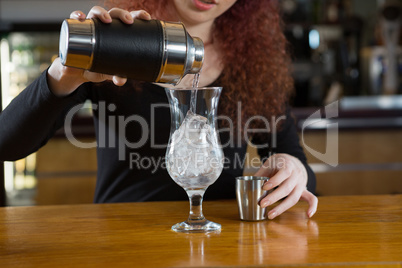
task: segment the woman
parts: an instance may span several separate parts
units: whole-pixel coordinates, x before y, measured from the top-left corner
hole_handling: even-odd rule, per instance
[[[308,166],[304,154],[299,144],[296,130],[287,105],[292,88],[292,80],[289,73],[289,60],[285,48],[286,41],[282,33],[276,1],[268,0],[251,1],[247,0],[156,0],[139,1],[129,0],[111,1],[105,3],[109,6],[120,6],[107,11],[100,7],[93,7],[87,16],[81,11],[72,12],[71,17],[79,20],[96,17],[109,24],[114,17],[128,24],[132,24],[134,19],[159,19],[183,22],[190,35],[200,37],[205,43],[205,58],[199,86],[216,85],[224,88],[220,101],[219,113],[235,119],[235,131],[221,131],[221,139],[228,162],[221,176],[206,192],[206,198],[234,198],[234,177],[242,175],[243,169],[241,165],[246,153],[247,142],[245,138],[237,140],[232,138],[248,133],[243,127],[244,121],[257,116],[271,120],[269,129],[263,120],[252,120],[249,125],[254,129],[264,128],[271,131],[249,135],[253,143],[260,146],[259,155],[267,160],[255,175],[272,178],[263,187],[267,190],[278,187],[261,201],[261,206],[266,207],[282,199],[279,205],[269,211],[269,218],[273,219],[302,199],[310,204],[306,215],[313,216],[317,208],[317,198],[309,191],[314,191],[316,177]],[[170,119],[166,108],[155,108],[155,104],[167,104],[167,99],[160,85],[128,80],[120,77],[94,73],[62,66],[57,58],[47,71],[17,97],[0,116],[0,160],[18,159],[40,148],[63,123],[66,115],[72,107],[89,99],[95,104],[94,116],[97,133],[98,179],[95,196],[95,202],[118,202],[160,200],[174,200],[186,198],[185,192],[170,179],[161,160],[164,156],[169,135]],[[152,120],[157,120],[151,127],[151,135],[157,133],[140,146],[130,146],[142,138],[141,134]],[[187,75],[177,86],[190,86],[194,77]],[[143,118],[146,125],[127,120],[132,114]],[[227,126],[226,122],[219,122],[222,129]],[[145,167],[144,160],[155,165]],[[278,127],[279,131],[274,131],[273,127]]]

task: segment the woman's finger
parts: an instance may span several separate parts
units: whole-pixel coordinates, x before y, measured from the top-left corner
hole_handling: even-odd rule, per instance
[[[111,75],[104,74],[92,72],[87,70],[85,72],[84,70],[83,76],[87,81],[96,82],[102,82],[108,80],[112,81],[113,80],[113,76]]]
[[[265,183],[263,187],[263,190],[270,190],[278,186],[282,183],[292,175],[292,170],[288,168],[282,168]]]
[[[91,72],[92,71],[85,70],[83,74],[83,76],[86,81],[97,82],[102,82],[107,80],[112,81],[115,85],[120,86],[124,85],[128,79],[121,77],[106,74]]]
[[[310,218],[316,213],[318,205],[318,198],[313,194],[306,189],[304,189],[300,198],[308,202],[309,207],[307,211],[307,216]]]
[[[269,219],[273,219],[278,216],[280,215],[287,210],[295,205],[299,200],[304,188],[303,186],[296,186],[292,191],[280,204],[270,211],[268,213],[268,217]]]
[[[298,178],[294,175],[296,174],[291,174],[291,176],[287,177],[279,187],[262,199],[260,203],[261,207],[266,207],[275,203],[278,201],[294,192],[294,190],[297,186],[297,184]],[[299,200],[303,187],[304,186],[301,186],[296,202]],[[264,189],[265,185],[263,188]]]
[[[273,188],[279,185],[285,179],[291,175],[292,171],[295,167],[295,165],[292,160],[289,156],[282,154],[275,154],[267,159],[260,168],[255,174],[255,176],[265,176],[270,178],[264,186],[264,190],[268,190]]]
[[[90,11],[87,16],[88,19],[95,18],[99,18],[102,22],[106,23],[110,23],[112,20],[112,19],[109,13],[103,8],[99,6],[94,6]]]
[[[114,75],[112,80],[114,84],[118,86],[122,86],[126,83],[127,79],[128,78],[126,78],[115,76]]]
[[[74,19],[82,21],[85,20],[86,16],[83,12],[78,10],[79,11],[73,11],[70,15],[70,19]]]
[[[144,10],[140,10],[136,11],[131,11],[130,13],[133,19],[140,19],[147,20],[151,20],[151,15],[147,12]]]
[[[275,171],[276,170],[275,166],[272,165],[272,162],[273,156],[272,156],[266,160],[255,174],[254,176],[260,176],[271,177],[271,176]]]
[[[109,10],[109,13],[112,18],[117,18],[123,21],[124,23],[129,24],[133,23],[133,18],[130,13],[130,12],[127,11],[119,8],[111,8],[113,9]]]

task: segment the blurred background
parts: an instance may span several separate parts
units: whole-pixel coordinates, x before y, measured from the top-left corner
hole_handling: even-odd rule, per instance
[[[297,93],[295,106],[317,106],[328,103],[344,96],[390,95],[402,93],[401,83],[402,53],[400,45],[402,40],[401,29],[401,1],[355,0],[330,0],[326,1],[306,0],[281,0],[281,4],[286,25],[286,34],[292,45],[291,50],[294,61],[294,75],[296,83]]]
[[[402,193],[402,44],[401,23],[402,13],[401,0],[279,0],[285,24],[285,31],[292,57],[296,93],[292,101],[302,144],[317,176],[317,195],[373,194],[389,194]],[[61,22],[74,10],[89,11],[91,7],[102,2],[95,0],[0,0],[0,111],[45,69],[58,54],[58,41]],[[96,178],[96,158],[95,149],[78,149],[67,141],[62,130],[44,147],[36,153],[20,161],[0,163],[0,204],[9,206],[84,203],[92,202]],[[83,109],[73,121],[71,130],[77,139],[84,141],[94,141],[94,131],[89,109]],[[257,169],[246,162],[245,174],[252,174]],[[337,158],[333,164],[322,160],[329,154]],[[249,147],[249,160],[256,156],[255,148]],[[329,114],[324,107],[331,104],[337,109]],[[311,116],[317,112],[322,120],[312,120]],[[336,137],[329,135],[329,129],[336,130]]]

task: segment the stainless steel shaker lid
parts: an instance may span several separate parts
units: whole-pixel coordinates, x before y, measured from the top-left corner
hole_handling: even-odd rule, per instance
[[[75,67],[85,69],[90,69],[92,64],[94,47],[95,45],[95,33],[94,24],[93,20],[89,19],[84,21],[80,21],[72,19],[67,19],[63,21],[61,28],[59,44],[59,56],[63,65]]]
[[[193,50],[191,53],[191,57],[193,57],[191,68],[189,72],[189,73],[194,74],[198,73],[201,69],[203,64],[204,56],[204,46],[203,42],[200,38],[196,37],[193,37]]]
[[[197,74],[201,69],[204,58],[204,46],[202,40],[199,38],[190,36],[182,23],[161,21],[160,22],[163,29],[164,39],[164,52],[160,71],[156,82],[159,82],[175,84],[179,83],[182,78],[187,74]]]

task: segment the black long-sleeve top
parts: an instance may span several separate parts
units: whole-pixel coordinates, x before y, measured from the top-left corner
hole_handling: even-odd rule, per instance
[[[110,202],[155,201],[163,200],[179,200],[188,199],[185,191],[172,180],[167,172],[164,160],[170,129],[170,115],[166,93],[160,86],[150,83],[142,83],[142,90],[135,90],[130,80],[122,88],[107,82],[101,84],[85,83],[67,97],[56,97],[49,89],[45,72],[14,99],[6,109],[0,113],[0,161],[13,161],[24,157],[34,152],[47,143],[57,130],[64,125],[66,116],[71,116],[76,107],[88,99],[93,103],[93,114],[96,133],[98,170],[94,202]],[[235,197],[235,176],[242,176],[247,144],[239,141],[228,132],[220,131],[220,136],[226,161],[223,172],[216,182],[209,187],[205,195],[205,199],[226,199]],[[305,155],[299,143],[296,127],[288,108],[285,121],[276,137],[276,146],[272,147],[270,133],[263,139],[253,139],[254,144],[269,143],[266,147],[258,150],[260,157],[264,158],[273,153],[286,153],[297,157],[306,167],[308,174],[308,190],[315,192],[315,175],[307,164]],[[64,155],[54,155],[62,161]],[[221,102],[219,106],[226,105]]]

